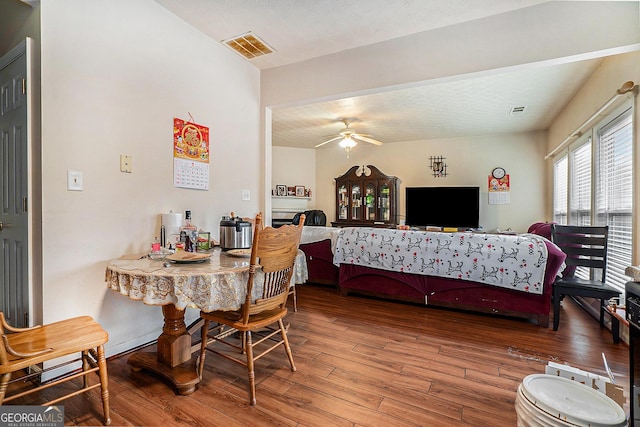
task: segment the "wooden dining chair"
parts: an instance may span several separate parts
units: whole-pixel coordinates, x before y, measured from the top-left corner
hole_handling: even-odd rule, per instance
[[[600,299],[600,325],[604,326],[604,310],[607,302],[610,298],[619,297],[620,291],[606,284],[606,275],[608,236],[608,226],[576,226],[551,224],[551,239],[567,256],[565,263],[567,267],[561,277],[556,278],[553,284],[553,289],[552,293],[554,318],[553,323],[553,331],[557,330],[559,325],[560,307],[561,300],[565,295],[595,298]],[[575,273],[577,267],[588,268],[588,278],[577,277]]]
[[[46,406],[53,405],[63,400],[91,390],[100,386],[103,407],[104,425],[110,425],[109,397],[107,367],[103,345],[108,341],[108,335],[97,322],[88,316],[77,317],[45,325],[28,328],[15,328],[7,323],[4,314],[0,311],[0,332],[1,336],[0,351],[0,405],[78,378],[82,378],[82,384],[65,393],[40,405]],[[41,383],[41,374],[80,361],[82,362],[82,368]],[[56,359],[63,360],[54,366],[29,372],[34,367]],[[97,373],[100,381],[90,386],[88,376],[92,373]],[[67,356],[75,354],[79,357],[69,361]],[[10,395],[8,391],[15,390]]]
[[[298,226],[287,225],[277,228],[267,227],[262,229],[262,214],[256,216],[256,224],[251,253],[249,273],[246,289],[247,295],[241,309],[233,311],[200,312],[200,316],[204,321],[201,331],[202,336],[198,374],[202,381],[206,351],[210,351],[246,367],[248,371],[249,387],[249,400],[251,405],[256,405],[254,362],[277,347],[283,346],[290,363],[292,372],[296,370],[283,319],[287,313],[286,303],[289,293],[291,280],[303,225],[303,220]],[[264,277],[263,291],[257,300],[252,301],[252,292],[257,274]],[[209,330],[209,322],[215,322],[221,326]],[[217,343],[225,344],[228,351],[224,351]],[[253,331],[257,337],[254,342]]]

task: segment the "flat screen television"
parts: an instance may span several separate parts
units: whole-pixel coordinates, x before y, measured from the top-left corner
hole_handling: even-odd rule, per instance
[[[406,187],[406,225],[420,227],[432,226],[466,228],[479,228],[479,205],[480,191],[479,187]]]

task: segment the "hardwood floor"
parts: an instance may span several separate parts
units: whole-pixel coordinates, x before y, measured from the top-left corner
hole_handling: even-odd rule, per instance
[[[563,302],[560,328],[557,332],[520,320],[439,309],[354,296],[342,297],[332,288],[304,284],[298,287],[298,313],[291,310],[286,319],[297,371],[291,372],[284,350],[277,350],[256,362],[257,406],[248,406],[246,369],[212,354],[207,356],[203,381],[192,395],[180,396],[164,381],[144,371],[134,372],[126,362],[127,355],[108,360],[112,426],[141,426],[426,426],[516,426],[514,404],[517,386],[527,374],[542,373],[548,360],[568,364],[581,369],[605,375],[601,354],[605,353],[618,383],[624,385],[628,397],[628,347],[624,344],[613,344],[611,334],[570,300]],[[66,425],[101,425],[102,415],[98,390],[86,396],[78,396],[64,402]]]

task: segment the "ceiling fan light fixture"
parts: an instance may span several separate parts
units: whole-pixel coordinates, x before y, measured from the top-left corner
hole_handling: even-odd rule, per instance
[[[371,137],[371,135],[361,134],[350,128],[347,120],[343,118],[342,122],[345,124],[345,128],[341,130],[338,134],[334,135],[329,139],[316,145],[315,148],[318,148],[332,142],[337,141],[339,146],[345,149],[348,158],[351,149],[356,146],[358,142],[363,142],[375,145],[382,145],[383,143]]]
[[[346,135],[339,143],[340,146],[347,149],[353,148],[356,144],[357,145],[356,141],[352,139],[350,135]]]

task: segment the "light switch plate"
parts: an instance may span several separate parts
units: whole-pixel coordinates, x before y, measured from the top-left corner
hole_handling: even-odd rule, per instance
[[[122,172],[131,173],[132,171],[132,156],[124,155],[120,155],[120,171]]]
[[[83,173],[80,171],[67,170],[67,189],[70,191],[83,191]]]
[[[245,201],[249,201],[250,199],[250,190],[246,189],[242,189],[241,200]]]

